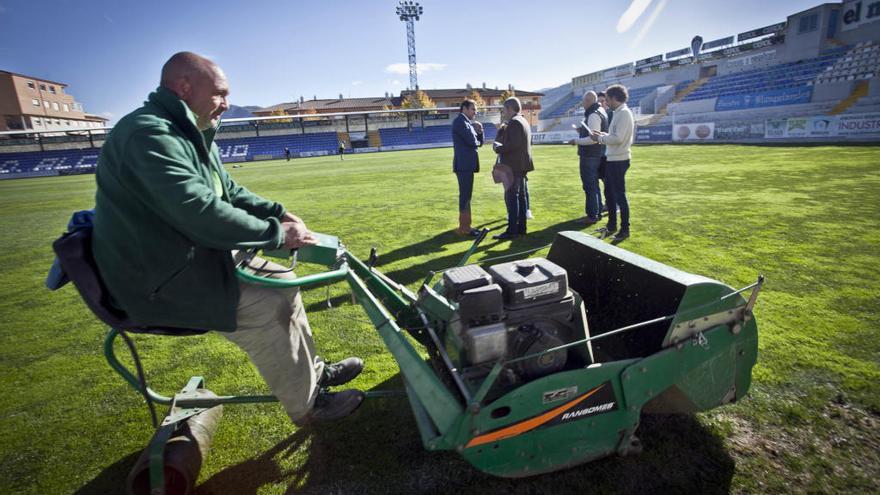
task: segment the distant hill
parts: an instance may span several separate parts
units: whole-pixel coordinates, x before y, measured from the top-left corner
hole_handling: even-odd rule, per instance
[[[242,106],[230,105],[229,109],[223,114],[223,119],[238,118],[244,118],[253,117],[253,111],[260,109],[262,107],[256,106]]]

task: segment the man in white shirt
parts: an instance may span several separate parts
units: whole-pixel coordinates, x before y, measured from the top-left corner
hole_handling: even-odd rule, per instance
[[[584,121],[576,127],[580,138],[570,140],[569,144],[578,146],[579,164],[582,185],[585,195],[585,221],[587,225],[592,225],[599,221],[601,215],[602,203],[599,189],[598,178],[599,167],[605,152],[605,145],[596,143],[590,136],[592,131],[607,132],[609,128],[606,115],[604,110],[597,101],[597,94],[593,91],[587,91],[583,97],[583,107],[585,111]]]
[[[623,85],[612,85],[605,91],[609,108],[615,113],[607,133],[591,130],[591,138],[594,142],[606,145],[606,151],[607,161],[605,175],[605,183],[608,199],[608,222],[605,228],[606,234],[616,233],[614,241],[619,242],[630,236],[630,224],[629,207],[625,189],[625,175],[630,165],[631,153],[630,149],[634,139],[634,119],[632,113],[626,104],[628,97],[628,90]],[[621,220],[620,231],[617,230],[617,217],[616,213],[619,206]]]

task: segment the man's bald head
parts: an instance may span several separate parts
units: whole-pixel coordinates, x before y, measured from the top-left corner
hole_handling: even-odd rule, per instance
[[[596,92],[591,90],[586,92],[583,96],[583,105],[585,109],[597,102],[597,96]]]
[[[160,85],[174,93],[186,103],[192,112],[196,115],[198,127],[203,130],[217,125],[221,114],[228,108],[227,96],[229,92],[226,77],[222,70],[211,60],[191,52],[180,52],[175,54],[163,65],[161,76]]]
[[[162,69],[160,85],[173,90],[178,81],[185,78],[193,80],[200,78],[210,78],[216,75],[218,71],[222,73],[217,65],[208,59],[191,52],[178,52],[171,57],[164,65]]]

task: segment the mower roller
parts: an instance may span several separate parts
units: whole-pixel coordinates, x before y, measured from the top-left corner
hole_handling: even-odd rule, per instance
[[[435,274],[429,275],[415,293],[374,269],[375,250],[366,263],[353,256],[334,236],[319,235],[319,244],[293,251],[295,261],[328,266],[327,271],[294,279],[266,278],[248,264],[247,256],[236,268],[240,280],[272,287],[305,287],[345,280],[398,364],[423,445],[428,450],[454,450],[481,471],[500,477],[523,477],[558,470],[610,455],[637,453],[642,449],[636,434],[642,413],[694,413],[739,400],[748,392],[758,347],[757,325],[752,311],[764,279],[738,290],[711,279],[687,273],[627,251],[580,232],[558,232],[546,258],[527,258],[484,267],[466,262],[486,235],[485,230],[456,267],[441,271],[443,278],[432,284]],[[130,478],[130,492],[144,492],[147,477],[153,494],[163,493],[177,479],[180,493],[191,493],[223,404],[267,402],[277,400],[271,396],[218,396],[206,390],[202,377],[195,377],[174,397],[161,396],[147,386],[135,352],[136,375],[120,363],[114,352],[114,340],[121,335],[133,351],[133,346],[124,329],[111,327],[104,344],[107,361],[149,402],[172,406]],[[263,253],[270,256],[291,256],[288,251]],[[67,267],[56,242],[56,251],[66,271]],[[389,395],[379,391],[367,393],[368,397]],[[81,293],[85,293],[76,277],[71,277]],[[199,458],[195,464],[182,451]]]

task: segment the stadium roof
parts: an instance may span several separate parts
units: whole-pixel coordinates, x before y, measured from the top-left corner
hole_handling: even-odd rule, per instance
[[[431,99],[442,98],[466,98],[473,91],[478,92],[481,97],[499,97],[505,90],[477,87],[470,89],[465,88],[451,89],[422,89]],[[514,89],[516,96],[543,96],[542,93],[519,90]],[[405,90],[400,93],[402,97],[412,92],[411,90]]]
[[[340,112],[353,109],[391,107],[389,108],[400,106],[400,98],[390,97],[368,97],[366,98],[354,98],[316,99],[293,102],[289,102],[278,104],[263,108],[254,112],[256,114],[260,114],[279,110],[290,111],[306,111],[310,110],[323,111],[333,111]]]

